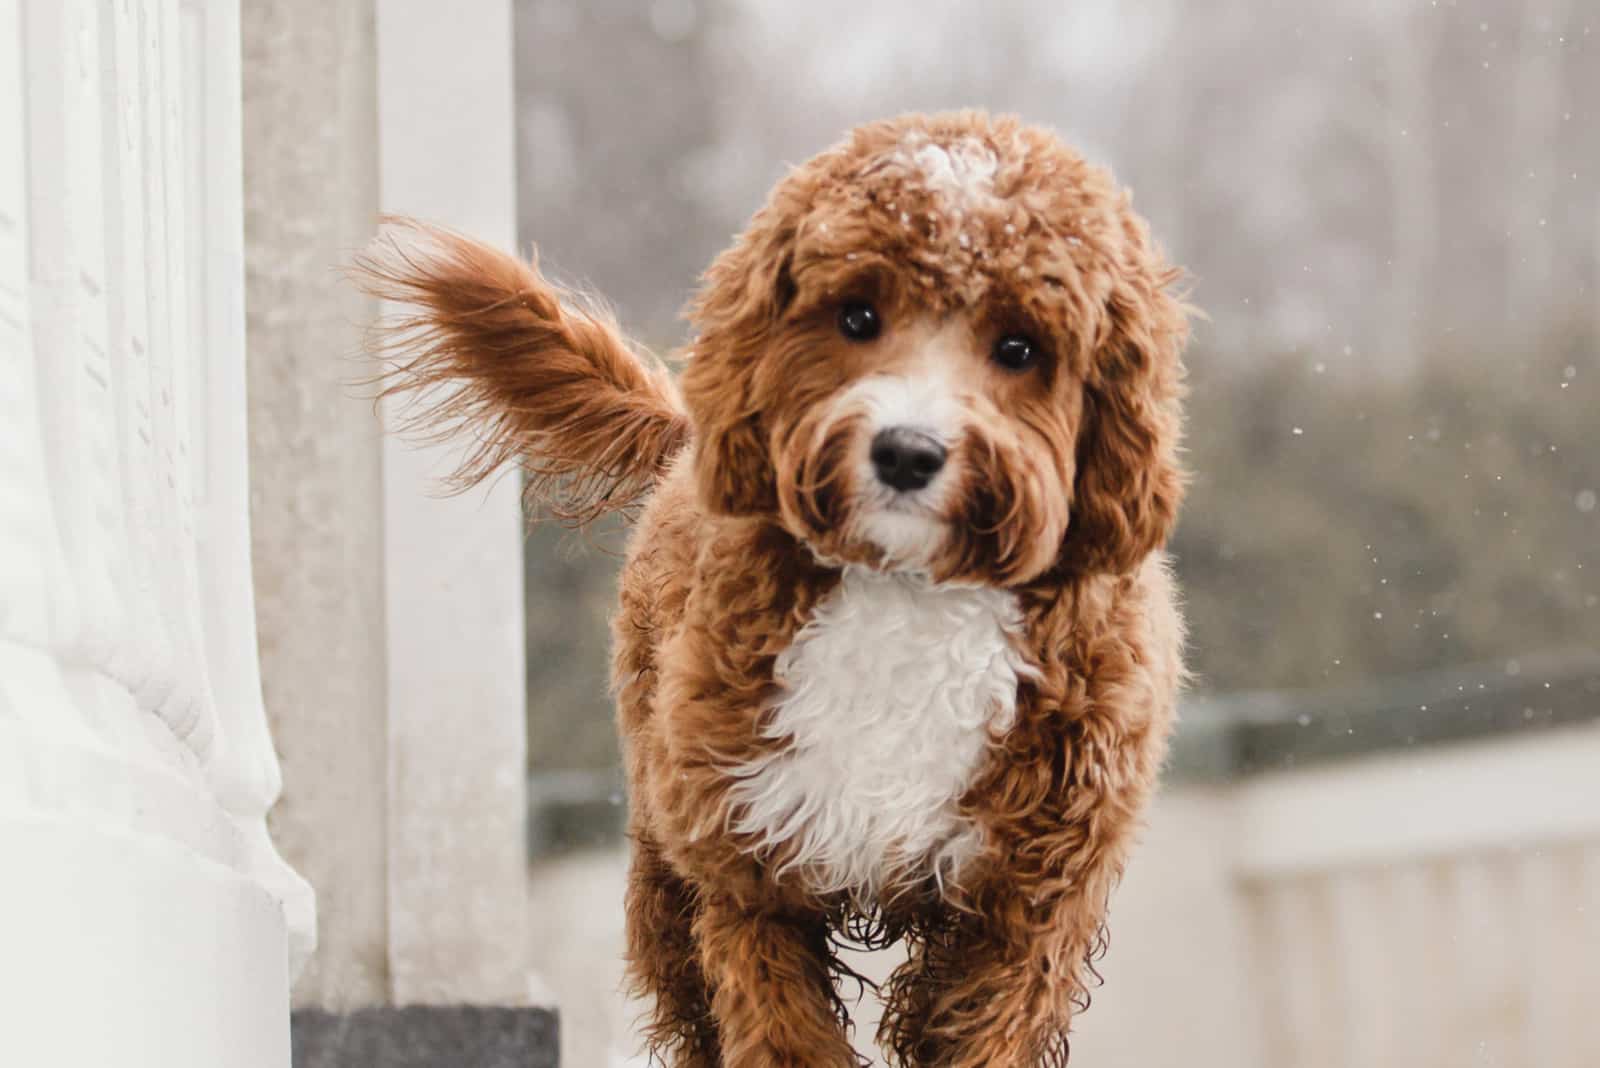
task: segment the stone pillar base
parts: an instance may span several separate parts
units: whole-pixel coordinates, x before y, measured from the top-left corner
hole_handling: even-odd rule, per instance
[[[312,1009],[296,1010],[292,1016],[293,1068],[558,1068],[558,1021],[554,1011],[544,1008],[464,1006],[375,1007],[342,1014]]]

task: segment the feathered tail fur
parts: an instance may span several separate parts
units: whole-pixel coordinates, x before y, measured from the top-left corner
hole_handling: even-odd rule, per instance
[[[628,508],[651,489],[669,459],[688,441],[689,425],[675,384],[664,366],[630,345],[607,311],[547,281],[535,266],[455,232],[409,219],[390,218],[373,244],[353,262],[352,277],[366,292],[402,307],[379,323],[370,347],[385,365],[377,380],[381,396],[403,396],[399,429],[440,440],[463,428],[477,438],[449,483],[460,490],[475,485],[511,459],[521,462],[529,501],[576,525]]]

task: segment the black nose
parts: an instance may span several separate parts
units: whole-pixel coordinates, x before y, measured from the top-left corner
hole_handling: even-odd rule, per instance
[[[898,491],[911,491],[925,488],[943,466],[948,452],[934,437],[919,431],[898,427],[880,431],[873,439],[870,454],[871,461],[880,481]]]

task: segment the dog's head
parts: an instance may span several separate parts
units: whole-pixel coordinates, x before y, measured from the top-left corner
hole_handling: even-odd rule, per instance
[[[971,112],[870,124],[784,178],[735,244],[714,262],[689,313],[697,332],[683,382],[695,432],[695,472],[706,507],[721,514],[771,516],[825,561],[926,572],[936,580],[1016,585],[1055,569],[1073,573],[1128,570],[1166,539],[1183,491],[1177,454],[1186,314],[1168,288],[1175,278],[1113,180],[1040,129]]]

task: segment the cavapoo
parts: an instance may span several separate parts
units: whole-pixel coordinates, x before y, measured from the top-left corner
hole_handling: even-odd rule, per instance
[[[782,179],[737,241],[714,261],[687,313],[693,329],[677,379],[627,341],[607,314],[546,282],[535,267],[456,234],[397,219],[357,265],[367,289],[406,308],[381,334],[388,391],[410,395],[413,428],[466,428],[476,444],[458,477],[468,484],[515,460],[535,501],[576,522],[620,510],[635,517],[614,627],[614,683],[628,775],[632,858],[626,902],[630,983],[653,1002],[645,1036],[654,1057],[682,1067],[854,1066],[839,943],[905,941],[910,955],[885,984],[879,1044],[901,1065],[982,1068],[1065,1064],[1070,1017],[1085,1005],[1107,906],[1161,767],[1182,676],[1182,625],[1164,546],[1184,489],[1179,453],[1186,313],[1169,266],[1114,181],[1041,128],[971,112],[870,123]]]

